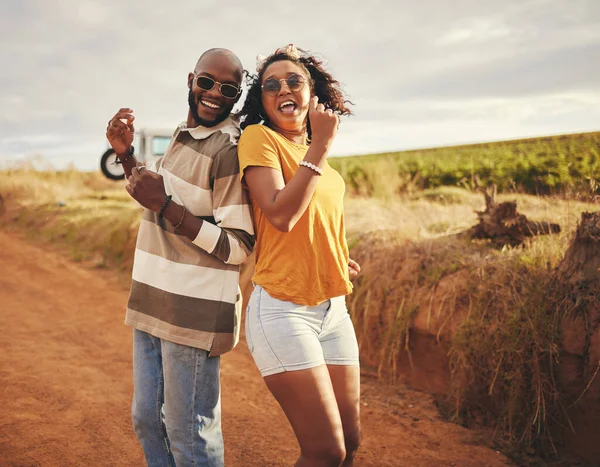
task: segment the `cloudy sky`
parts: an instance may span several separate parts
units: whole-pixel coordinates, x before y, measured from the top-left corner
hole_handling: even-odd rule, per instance
[[[39,154],[59,168],[71,162],[82,170],[95,170],[107,145],[104,135],[107,120],[122,106],[135,109],[137,127],[173,127],[187,117],[187,73],[192,70],[199,55],[210,47],[228,47],[238,54],[247,69],[254,70],[256,54],[268,54],[289,42],[322,55],[355,104],[355,116],[343,121],[332,154],[345,155],[554,134],[600,130],[600,0],[370,0],[234,1],[187,0],[155,1],[145,0],[2,0],[0,8],[0,165]]]

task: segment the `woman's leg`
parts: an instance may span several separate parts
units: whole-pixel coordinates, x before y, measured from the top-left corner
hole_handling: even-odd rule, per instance
[[[302,306],[272,298],[261,286],[257,285],[249,301],[246,319],[246,338],[253,357],[269,389],[279,403],[291,424],[301,448],[301,454],[296,466],[340,466],[345,457],[343,430],[334,391],[318,337],[323,327],[328,303],[315,307]]]
[[[290,422],[301,448],[301,455],[295,465],[297,467],[337,467],[341,465],[346,456],[344,444],[344,435],[336,398],[327,367],[322,365],[313,368],[276,374],[264,377],[265,383],[280,405]]]
[[[327,365],[337,403],[343,428],[346,457],[342,465],[344,467],[349,467],[353,465],[353,461],[360,444],[361,439],[360,416],[360,370],[358,366]]]
[[[331,304],[326,325],[319,338],[332,383],[342,422],[346,452],[346,458],[342,466],[348,467],[353,465],[353,460],[361,441],[360,416],[360,375],[358,346],[353,325],[347,310],[344,297],[337,297],[330,300]]]

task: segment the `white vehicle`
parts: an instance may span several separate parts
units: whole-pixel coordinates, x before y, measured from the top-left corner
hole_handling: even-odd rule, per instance
[[[173,130],[165,129],[144,129],[135,131],[133,146],[135,149],[134,155],[138,161],[148,163],[161,157],[165,152],[171,140],[173,134]],[[116,163],[117,157],[113,149],[109,148],[102,156],[100,164],[101,169],[104,175],[110,179],[115,180],[120,180],[125,178],[124,171],[121,165]]]

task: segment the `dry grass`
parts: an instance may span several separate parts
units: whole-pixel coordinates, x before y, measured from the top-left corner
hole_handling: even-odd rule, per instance
[[[2,199],[3,218],[11,225],[18,227],[31,237],[52,242],[68,249],[74,260],[91,260],[97,267],[114,266],[126,269],[131,266],[131,260],[140,214],[140,207],[133,202],[120,183],[111,182],[96,174],[73,171],[57,172],[40,172],[33,170],[0,171],[0,192]]]
[[[346,224],[349,237],[353,238],[357,234],[380,230],[393,229],[398,231],[397,235],[406,240],[418,241],[450,235],[467,229],[477,222],[476,210],[482,210],[486,207],[482,194],[455,187],[439,187],[388,200],[358,197],[348,197],[345,204]],[[502,194],[497,196],[498,202],[517,200],[518,210],[533,220],[548,220],[559,223],[564,231],[561,235],[552,237],[550,241],[555,246],[564,245],[576,225],[581,213],[587,210],[595,210],[596,204],[557,198],[545,198],[522,194]]]
[[[352,233],[352,255],[362,266],[362,274],[356,282],[350,308],[355,322],[362,360],[376,367],[379,375],[397,379],[403,359],[411,360],[411,331],[427,332],[449,351],[450,372],[447,393],[454,408],[448,412],[453,418],[466,424],[482,422],[496,426],[495,442],[507,453],[517,458],[525,452],[553,452],[560,433],[550,427],[568,426],[565,408],[566,394],[558,387],[554,372],[560,357],[559,332],[560,321],[573,307],[572,302],[581,303],[581,297],[573,300],[568,289],[556,277],[556,267],[563,258],[582,212],[598,210],[596,204],[524,195],[502,195],[499,200],[517,199],[519,211],[536,220],[549,220],[559,223],[563,229],[561,234],[530,239],[523,248],[495,249],[485,241],[472,242],[460,237],[446,234],[462,230],[475,222],[474,208],[482,208],[483,200],[480,196],[455,191],[450,203],[430,191],[418,193],[392,205],[375,200],[354,200],[348,204],[348,225]],[[421,362],[438,357],[421,355]]]

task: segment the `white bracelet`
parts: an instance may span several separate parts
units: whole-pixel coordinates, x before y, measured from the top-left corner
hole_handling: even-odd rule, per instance
[[[300,167],[301,166],[304,166],[311,169],[321,176],[323,175],[323,170],[317,166],[309,162],[303,160],[299,162]]]

